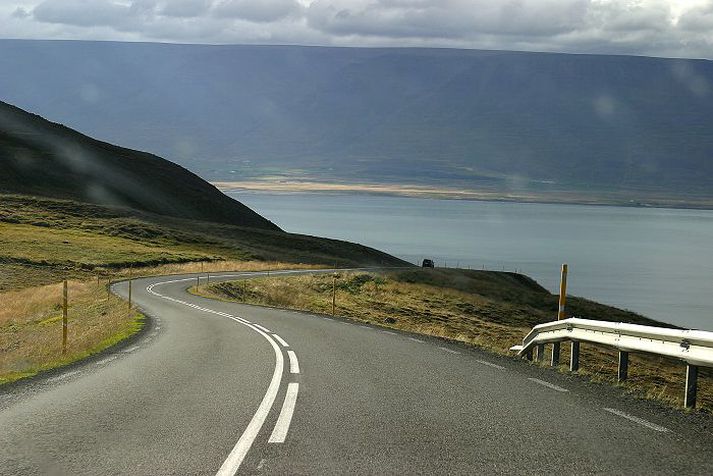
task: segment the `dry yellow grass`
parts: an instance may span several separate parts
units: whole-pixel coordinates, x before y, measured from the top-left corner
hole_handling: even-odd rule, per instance
[[[143,324],[143,317],[135,311],[129,311],[126,303],[115,296],[107,297],[105,283],[70,281],[68,292],[69,299],[68,320],[68,346],[66,354],[62,354],[62,283],[0,293],[0,384],[14,381],[48,369],[68,364],[105,349],[139,331]]]
[[[99,273],[103,279],[108,276],[114,279],[124,278],[130,276],[152,276],[174,274],[212,272],[229,272],[234,271],[241,272],[275,270],[304,269],[323,269],[327,267],[323,265],[292,263],[288,263],[276,261],[256,261],[220,260],[218,261],[192,262],[164,264],[159,266],[130,268],[124,268],[120,270],[109,272],[108,271]]]
[[[382,326],[444,338],[477,346],[502,355],[512,355],[509,350],[512,345],[520,343],[534,323],[552,320],[552,314],[519,302],[516,297],[495,299],[473,292],[465,292],[445,287],[401,281],[398,274],[348,273],[339,276],[336,293],[337,315]],[[327,314],[331,313],[332,291],[332,276],[316,275],[250,280],[216,284],[193,291],[209,297]],[[679,362],[654,356],[632,354],[630,358],[629,380],[621,385],[625,390],[640,397],[654,399],[676,406],[682,406],[685,367]],[[582,344],[580,374],[598,382],[616,384],[617,353],[613,350]],[[703,369],[699,389],[699,408],[709,411],[713,410],[713,373],[708,369]],[[568,372],[569,346],[563,344],[559,371]],[[513,288],[509,293],[505,289],[503,295],[516,296],[520,289]],[[533,365],[547,365],[547,360]]]
[[[100,351],[132,335],[141,329],[142,317],[136,312],[128,312],[126,303],[113,295],[107,298],[106,284],[108,279],[118,280],[131,276],[147,276],[186,273],[234,271],[257,271],[281,269],[317,269],[321,266],[273,261],[249,261],[226,260],[220,261],[165,264],[160,266],[122,269],[111,272],[104,270],[96,271],[94,279],[69,281],[68,350],[67,355],[62,355],[61,343],[62,329],[61,319],[62,283],[31,287],[0,293],[0,384],[14,381],[48,369],[68,364]]]

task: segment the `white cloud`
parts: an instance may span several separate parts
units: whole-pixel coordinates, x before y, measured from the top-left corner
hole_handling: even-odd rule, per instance
[[[713,0],[41,0],[0,0],[1,37],[24,38],[101,39],[212,43],[268,43],[352,46],[420,46],[634,54],[664,56],[713,58]]]

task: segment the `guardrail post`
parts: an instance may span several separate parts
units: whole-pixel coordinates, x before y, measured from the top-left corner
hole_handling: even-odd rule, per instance
[[[540,362],[544,360],[545,349],[545,345],[543,344],[537,344],[536,349],[536,361]]]
[[[556,342],[552,344],[551,365],[552,367],[557,366],[559,365],[560,357],[560,342]]]
[[[620,382],[627,380],[628,376],[629,353],[625,351],[619,351],[619,356],[617,377],[617,381]]]
[[[576,341],[571,341],[570,364],[570,371],[574,372],[579,370],[579,360],[580,346],[580,342]]]
[[[698,366],[689,364],[687,364],[684,403],[684,408],[695,408],[696,404],[697,384],[698,370]]]

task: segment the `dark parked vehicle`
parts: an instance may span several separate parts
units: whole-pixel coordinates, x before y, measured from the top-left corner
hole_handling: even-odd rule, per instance
[[[422,267],[427,268],[435,268],[433,260],[429,259],[424,259],[422,263]]]

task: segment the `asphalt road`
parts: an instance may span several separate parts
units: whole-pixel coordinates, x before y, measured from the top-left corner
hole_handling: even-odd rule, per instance
[[[0,391],[0,474],[178,474],[475,474],[555,473],[560,474],[713,474],[713,442],[710,416],[690,414],[622,396],[620,390],[439,340],[308,314],[213,301],[185,293],[195,275],[138,279],[133,284],[133,300],[152,318],[147,333],[129,346],[57,374]],[[122,282],[115,290],[125,296],[128,287]]]

